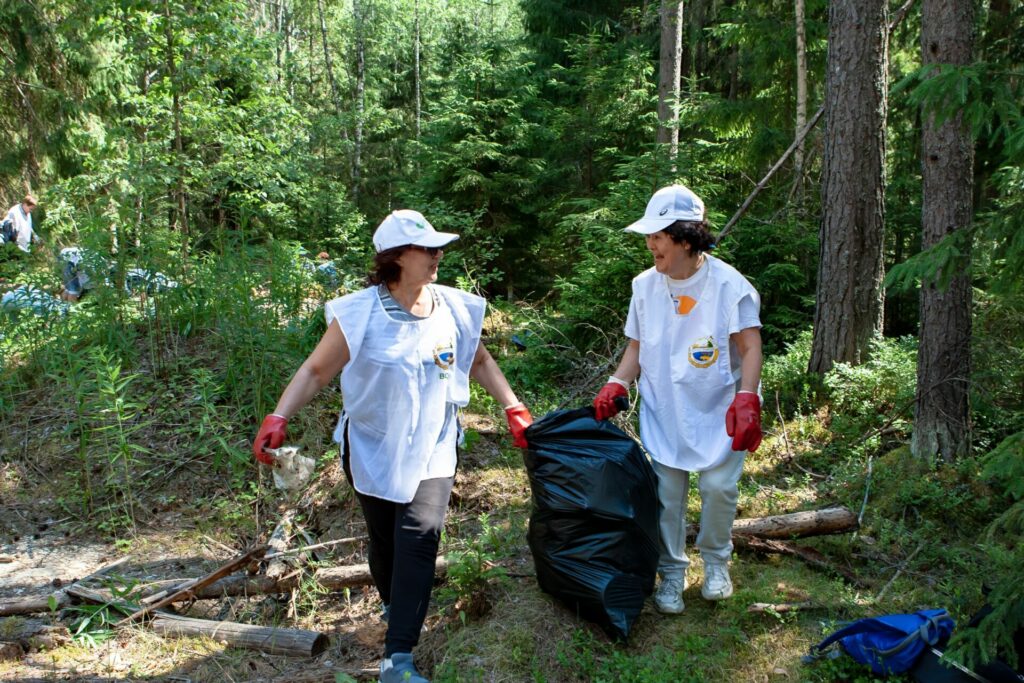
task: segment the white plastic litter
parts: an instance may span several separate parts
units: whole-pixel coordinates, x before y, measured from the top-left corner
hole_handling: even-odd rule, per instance
[[[284,446],[277,449],[264,449],[274,456],[276,463],[273,469],[273,477],[275,485],[278,489],[293,491],[304,487],[310,480],[315,468],[315,459],[298,454],[298,447],[290,446]]]

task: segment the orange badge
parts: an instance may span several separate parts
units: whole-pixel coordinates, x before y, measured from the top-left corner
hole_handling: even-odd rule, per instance
[[[678,297],[674,297],[675,302],[677,305],[677,313],[681,315],[685,315],[691,312],[697,303],[697,300],[685,295],[682,295]]]

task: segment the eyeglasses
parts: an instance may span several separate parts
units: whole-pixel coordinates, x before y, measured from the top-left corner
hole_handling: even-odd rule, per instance
[[[408,245],[409,248],[425,252],[427,254],[432,257],[436,256],[440,252],[444,249],[440,247],[424,247],[416,245]]]

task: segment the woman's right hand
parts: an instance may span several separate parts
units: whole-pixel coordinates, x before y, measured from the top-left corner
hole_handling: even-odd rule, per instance
[[[253,443],[253,454],[257,461],[269,465],[274,465],[274,459],[271,454],[264,452],[264,448],[278,448],[282,446],[286,437],[287,418],[276,414],[269,414],[264,419]]]

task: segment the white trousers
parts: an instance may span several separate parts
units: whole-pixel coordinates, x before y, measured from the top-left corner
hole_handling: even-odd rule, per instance
[[[705,563],[727,563],[732,553],[731,528],[736,515],[738,496],[738,482],[741,476],[746,452],[735,452],[716,467],[697,473],[701,501],[700,529],[695,543]],[[686,553],[686,517],[690,472],[666,466],[651,460],[658,482],[658,493],[660,505],[660,531],[661,549],[658,572],[663,578],[684,578],[690,561]]]

